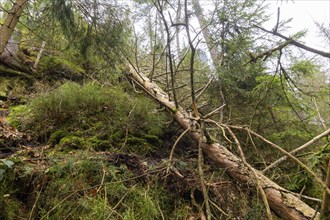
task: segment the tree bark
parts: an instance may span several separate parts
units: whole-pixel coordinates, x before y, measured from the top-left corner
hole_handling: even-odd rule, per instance
[[[255,170],[258,176],[259,182],[264,190],[270,206],[272,210],[284,219],[304,220],[311,219],[316,215],[315,210],[310,207],[297,197],[289,193],[284,189],[265,176],[259,171]],[[214,143],[210,144],[203,142],[203,150],[206,155],[218,165],[226,170],[226,173],[234,179],[244,184],[247,184],[252,187],[256,187],[255,177],[253,173],[242,161],[242,160],[232,153],[219,143]],[[174,102],[170,101],[169,97],[159,86],[152,82],[140,72],[137,72],[131,65],[127,77],[137,84],[147,93],[157,101],[163,105],[172,113],[174,118],[184,130],[188,129],[190,126],[189,114],[181,107],[176,107]],[[200,133],[191,130],[190,134],[193,140],[198,144],[200,138],[202,138]],[[313,219],[318,219],[318,215]]]
[[[27,4],[28,0],[16,0],[16,1],[13,5],[12,9],[9,12],[3,25],[1,26],[0,31],[0,55],[3,53],[10,38],[12,33],[14,30],[17,24],[25,6]]]

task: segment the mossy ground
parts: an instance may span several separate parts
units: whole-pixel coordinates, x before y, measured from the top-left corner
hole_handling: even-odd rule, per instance
[[[159,112],[156,105],[145,97],[128,92],[119,86],[105,87],[99,84],[85,84],[67,83],[51,91],[38,94],[25,105],[11,107],[11,113],[7,118],[10,124],[23,132],[29,133],[30,141],[6,159],[14,163],[10,167],[0,163],[0,169],[4,170],[0,186],[0,219],[187,219],[193,216],[197,217],[204,204],[204,200],[197,171],[196,146],[187,136],[180,141],[173,166],[183,176],[178,176],[175,172],[166,173],[168,156],[174,142],[181,131],[174,125],[170,128],[164,127],[169,118],[165,113]],[[261,201],[246,196],[248,189],[238,189],[226,175],[224,171],[212,164],[205,164],[204,170],[206,178],[211,182],[216,179],[222,180],[209,186],[209,191],[214,219],[229,219],[240,216],[244,219],[259,219],[265,214]]]
[[[105,88],[97,84],[88,84],[84,86],[73,83],[68,83],[50,92],[40,94],[26,105],[10,107],[11,114],[7,118],[11,125],[25,132],[30,132],[34,139],[38,140],[41,147],[33,146],[17,152],[4,162],[11,161],[14,165],[9,167],[4,163],[0,163],[2,174],[0,193],[0,219],[146,219],[160,219],[164,216],[180,219],[187,217],[189,213],[185,206],[185,199],[178,199],[174,193],[169,193],[157,175],[150,175],[162,172],[163,168],[157,168],[149,169],[144,161],[136,155],[145,156],[149,155],[162,145],[161,137],[165,115],[155,114],[156,106],[143,96],[139,97],[125,93],[121,87]]]
[[[36,149],[22,152],[10,160],[16,161],[14,167],[8,170],[1,184],[1,196],[0,200],[1,206],[1,219],[16,219],[20,218],[27,219],[115,219],[161,219],[162,215],[183,220],[188,214],[183,199],[175,198],[175,194],[171,194],[153,177],[149,173],[160,171],[141,169],[146,167],[138,157],[132,157],[128,160],[120,160],[125,154],[96,153],[92,151],[80,150],[68,154],[64,153],[54,152],[54,149],[48,149]],[[26,160],[22,159],[36,153],[35,157]],[[174,214],[172,210],[179,211]]]

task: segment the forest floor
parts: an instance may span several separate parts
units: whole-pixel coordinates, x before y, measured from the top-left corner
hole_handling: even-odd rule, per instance
[[[7,219],[104,219],[193,219],[205,214],[201,212],[204,202],[197,169],[197,150],[190,146],[192,142],[188,139],[183,140],[174,160],[171,170],[167,172],[167,162],[170,150],[178,132],[171,134],[166,134],[161,138],[166,141],[162,145],[163,149],[145,156],[119,149],[96,150],[86,149],[67,142],[67,149],[47,143],[42,143],[30,132],[22,132],[10,125],[10,121],[14,119],[10,112],[13,107],[9,102],[3,104],[0,110],[0,205],[0,219]],[[218,214],[218,219],[226,219],[236,216],[245,216],[244,219],[253,219],[264,215],[261,206],[252,198],[247,198],[244,187],[240,189],[224,174],[224,169],[216,172],[212,169],[213,164],[205,163],[205,174],[210,180],[208,184],[209,192],[212,197],[212,211]]]

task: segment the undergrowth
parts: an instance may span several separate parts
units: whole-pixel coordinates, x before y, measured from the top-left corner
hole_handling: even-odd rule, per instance
[[[178,129],[163,129],[166,115],[158,111],[157,106],[146,97],[125,91],[121,86],[106,87],[96,83],[88,83],[84,85],[69,82],[51,91],[39,94],[26,105],[12,107],[9,122],[21,131],[27,132],[45,146],[16,153],[11,160],[14,164],[10,168],[3,166],[4,174],[0,189],[0,219],[125,219],[129,220],[152,219],[188,219],[199,216],[204,201],[201,191],[198,175],[195,171],[197,162],[195,158],[189,156],[180,162],[182,158],[177,158],[175,166],[184,177],[165,173],[167,157]],[[224,170],[217,173],[205,170],[205,175],[209,178],[221,178],[224,183],[210,187],[209,192],[213,201],[212,210],[215,218],[229,219],[233,216],[242,216],[242,219],[260,219],[264,214],[259,206],[247,204],[249,199],[242,197],[243,193],[232,186],[229,180],[224,179]],[[182,154],[187,157],[186,152],[194,146],[189,138],[183,138],[180,142]],[[223,207],[227,215],[223,215],[219,207]]]
[[[134,168],[144,166],[136,156],[118,163],[120,155],[112,154],[95,154],[85,151],[79,151],[72,155],[51,156],[49,149],[47,155],[47,160],[41,160],[39,164],[17,162],[11,174],[6,175],[1,184],[0,193],[6,193],[1,195],[0,202],[0,219],[7,219],[120,219],[151,219],[162,219],[162,215],[170,219],[183,219],[188,215],[185,206],[185,201],[179,198],[173,193],[166,191],[162,184],[145,172],[138,179],[135,172],[142,172]]]
[[[22,130],[30,130],[37,135],[41,142],[47,142],[52,145],[60,147],[64,150],[68,150],[80,148],[89,148],[97,150],[107,150],[115,148],[141,154],[146,154],[155,150],[162,142],[159,137],[162,133],[165,115],[157,111],[155,104],[145,97],[127,93],[120,86],[106,87],[96,83],[89,83],[83,86],[72,82],[68,82],[52,91],[40,94],[35,98],[26,106],[13,107],[9,122]]]

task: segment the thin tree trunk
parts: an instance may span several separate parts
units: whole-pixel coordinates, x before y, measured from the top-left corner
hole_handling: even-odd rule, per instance
[[[27,0],[16,0],[16,1],[13,5],[12,9],[10,10],[4,23],[1,27],[0,30],[0,56],[4,51],[6,46],[11,36],[11,35],[15,28],[26,4],[29,1]]]
[[[179,59],[180,57],[180,50],[181,52],[180,45],[180,27],[178,26],[176,26],[176,39],[177,51]],[[175,21],[177,23],[179,23],[181,18],[181,4],[180,0],[178,0],[178,4],[177,13]]]
[[[46,44],[46,41],[43,41],[41,47],[41,48],[38,54],[35,62],[33,66],[34,69],[38,68],[37,67],[43,52]]]
[[[208,49],[214,66],[218,66],[222,63],[219,60],[219,54],[215,47],[212,45],[211,38],[211,34],[206,21],[205,21],[201,6],[200,5],[199,0],[192,0],[193,8],[196,16],[198,20],[200,26],[202,30],[202,33],[206,43]]]
[[[202,33],[206,43],[208,50],[210,54],[213,65],[216,69],[217,68],[224,64],[223,63],[223,51],[218,51],[213,43],[212,44],[211,32],[209,28],[209,24],[206,22],[205,17],[203,14],[202,8],[199,2],[199,0],[192,0],[193,9],[198,20],[201,30],[202,28]],[[223,84],[221,80],[218,80],[219,86],[219,93],[220,102],[225,103],[226,103],[225,96],[224,98],[223,91]],[[223,113],[224,109],[219,110],[219,122],[223,124]]]
[[[325,191],[321,210],[321,219],[324,220],[330,220],[330,194]],[[329,157],[328,165],[326,181],[326,185],[330,188],[330,159]]]
[[[271,208],[275,212],[280,216],[285,219],[303,220],[312,219],[315,215],[315,210],[310,207],[297,197],[289,193],[284,189],[265,176],[260,171],[255,170],[254,172],[258,175],[259,182],[265,193]],[[225,168],[227,174],[236,180],[244,184],[247,184],[252,187],[256,187],[255,175],[240,159],[229,151],[219,143],[207,144],[209,143],[203,143],[203,150],[206,155],[222,168]],[[141,73],[136,72],[132,66],[130,66],[130,72],[128,76],[131,80],[140,85],[140,87],[157,101],[163,105],[172,113],[174,118],[184,130],[189,129],[190,123],[189,114],[181,107],[176,107],[174,102],[169,100],[169,96],[157,85],[153,83]],[[189,132],[193,140],[197,143],[202,138],[200,133],[192,131]],[[313,219],[318,219],[318,216]]]

